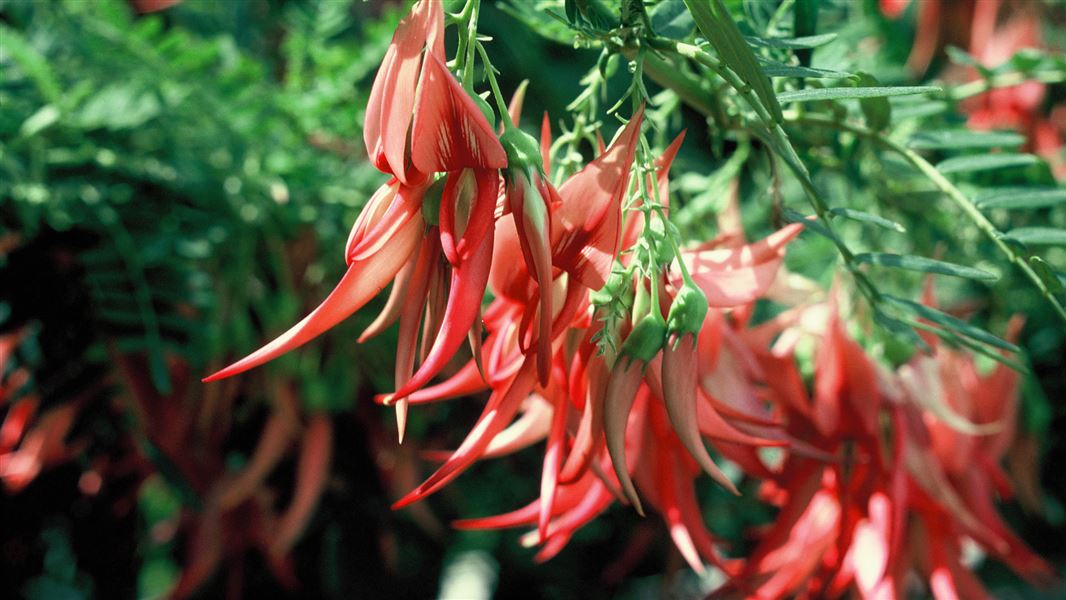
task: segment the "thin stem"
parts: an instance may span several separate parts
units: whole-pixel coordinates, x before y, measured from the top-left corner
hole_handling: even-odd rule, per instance
[[[471,92],[473,88],[473,78],[474,58],[475,48],[478,44],[477,39],[477,29],[479,17],[480,4],[480,0],[468,0],[467,4],[464,8],[464,14],[468,6],[470,9],[470,14],[467,24],[466,38],[467,43],[464,68],[463,73],[463,82]],[[485,67],[489,70],[488,62]]]
[[[977,80],[956,86],[947,93],[950,99],[957,101],[981,94],[993,89],[1014,86],[1030,81],[1035,81],[1043,83],[1058,83],[1066,80],[1066,72],[1060,71],[1044,71],[1030,74],[1019,72],[1007,73]]]
[[[814,186],[807,168],[797,154],[781,124],[776,122],[750,86],[743,81],[716,57],[691,44],[656,39],[650,41],[652,46],[661,50],[674,52],[680,56],[691,59],[710,69],[732,86],[755,112],[768,131],[767,134],[755,133],[780,155],[789,169],[796,177],[813,209],[825,228],[830,232],[832,241],[843,258],[845,266],[855,281],[860,292],[875,306],[880,300],[880,293],[855,262],[854,255],[833,231],[827,204]]]
[[[1062,320],[1066,323],[1066,310],[1039,276],[1026,261],[1024,257],[1015,252],[1004,240],[996,227],[976,206],[965,194],[930,163],[914,151],[879,133],[862,127],[838,121],[812,116],[806,116],[792,119],[793,124],[810,125],[839,129],[870,140],[882,147],[900,155],[921,172],[957,205],[970,220],[1000,249],[1010,262],[1020,269],[1045,297]]]
[[[511,118],[506,104],[495,77],[495,72],[487,53],[483,45],[477,42],[476,45],[482,59],[488,81],[499,112],[503,121],[505,129],[514,129],[515,126]]]

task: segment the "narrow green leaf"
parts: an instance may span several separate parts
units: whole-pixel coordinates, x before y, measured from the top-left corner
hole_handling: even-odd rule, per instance
[[[796,0],[793,11],[793,34],[798,37],[808,37],[818,34],[818,19],[821,0]],[[795,54],[801,65],[810,68],[813,53],[813,49],[797,49]]]
[[[905,233],[906,229],[899,223],[871,213],[854,209],[846,208],[834,208],[829,211],[831,215],[871,224],[901,233]]]
[[[931,349],[924,339],[915,332],[913,328],[906,323],[888,315],[878,309],[874,309],[874,321],[888,331],[901,338],[907,343],[918,348],[921,352],[930,353]]]
[[[1026,137],[1015,132],[985,132],[962,129],[960,130],[950,130],[926,132],[920,132],[912,136],[908,144],[911,148],[921,150],[944,150],[1003,147],[1013,147],[1022,145],[1026,141]]]
[[[61,115],[59,110],[53,104],[46,104],[36,111],[22,123],[19,132],[20,138],[30,138],[58,122]]]
[[[958,47],[949,44],[945,49],[947,55],[952,61],[962,66],[966,66],[981,70],[987,73],[988,69],[976,58],[964,50]]]
[[[0,24],[0,40],[3,40],[3,54],[22,69],[25,75],[33,80],[44,99],[51,104],[58,104],[62,98],[62,87],[47,59],[36,51],[19,31],[4,24]]]
[[[1035,246],[1066,246],[1066,230],[1050,227],[1024,227],[1013,229],[1007,232],[1007,236],[1026,245]]]
[[[652,9],[650,13],[651,24],[655,32],[662,36],[673,39],[682,40],[688,37],[695,27],[695,23],[682,0],[663,0]]]
[[[782,103],[850,99],[915,95],[942,92],[941,88],[930,86],[917,86],[887,87],[879,86],[877,87],[847,87],[825,88],[810,88],[783,92],[777,95],[777,99]]]
[[[997,275],[978,269],[914,255],[901,255],[885,253],[865,253],[854,255],[855,262],[922,272],[940,274],[977,280],[992,281],[999,279]]]
[[[860,109],[869,128],[875,131],[879,131],[888,127],[891,122],[892,105],[887,97],[879,96],[859,99]],[[879,80],[871,74],[864,72],[859,72],[855,83],[861,87],[876,87],[880,86]]]
[[[947,112],[950,108],[948,103],[943,101],[926,100],[926,101],[907,103],[893,103],[893,117],[894,121],[902,121],[908,119],[921,119]]]
[[[804,225],[806,230],[811,231],[837,243],[838,241],[837,237],[819,220],[815,218],[811,218],[793,209],[787,207],[783,209],[782,214],[785,220],[791,223],[800,223]]]
[[[805,49],[816,48],[828,44],[838,37],[836,33],[827,33],[825,34],[792,38],[767,38],[752,36],[745,36],[745,40],[749,43],[756,46],[763,47],[783,49]]]
[[[1061,294],[1066,293],[1062,279],[1060,277],[1045,260],[1037,256],[1033,256],[1029,258],[1029,263],[1033,270],[1044,283],[1052,294]]]
[[[765,60],[760,61],[763,71],[767,76],[776,77],[813,78],[838,79],[842,79],[852,76],[850,73],[809,67],[790,65],[775,61]]]
[[[722,0],[684,0],[699,30],[715,49],[724,64],[736,73],[755,93],[766,107],[775,122],[781,123],[783,119],[781,108],[768,77],[763,73],[752,49],[745,40]]]
[[[1040,162],[1039,158],[1031,154],[998,153],[994,154],[987,154],[953,157],[940,162],[935,166],[942,174],[951,174],[967,172],[978,172],[1008,168],[1029,166]]]
[[[1021,374],[1030,374],[1028,367],[1024,364],[990,348],[986,345],[975,342],[965,337],[955,335],[952,331],[939,328],[920,321],[911,321],[910,325],[915,328],[932,333],[950,344],[963,347],[1005,365]]]
[[[1044,188],[994,188],[983,191],[976,196],[975,203],[980,209],[1031,209],[1044,208],[1066,203],[1066,189]]]
[[[1017,346],[965,321],[931,307],[909,300],[885,294],[883,298],[895,304],[910,310],[919,316],[948,329],[970,338],[1010,352],[1019,352],[1020,350]]]

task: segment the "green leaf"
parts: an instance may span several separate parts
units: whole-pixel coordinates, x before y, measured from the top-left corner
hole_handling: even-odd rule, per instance
[[[791,65],[769,60],[763,59],[759,61],[766,76],[777,77],[813,78],[840,79],[853,76],[849,73],[824,69]]]
[[[781,108],[769,79],[762,71],[753,50],[744,39],[722,0],[684,0],[700,31],[716,50],[723,63],[736,73],[755,93],[766,107],[775,122],[779,123],[783,121]]]
[[[874,225],[901,233],[905,233],[906,229],[899,223],[871,213],[854,209],[846,208],[833,208],[828,212],[833,216],[837,216]]]
[[[924,100],[919,102],[903,103],[894,103],[893,108],[893,117],[896,122],[908,119],[921,119],[940,114],[948,111],[950,107],[947,102],[934,100]]]
[[[924,339],[915,332],[914,329],[904,322],[894,318],[875,308],[874,313],[874,321],[886,330],[901,338],[910,345],[916,347],[921,351],[926,353],[930,353],[931,349]]]
[[[676,40],[684,40],[694,31],[695,23],[685,5],[683,0],[664,0],[653,8],[650,14],[650,18],[653,30],[659,35]]]
[[[1066,293],[1063,282],[1048,263],[1043,259],[1037,256],[1033,256],[1029,258],[1029,263],[1033,270],[1052,294],[1061,294]]]
[[[61,115],[59,110],[53,104],[46,104],[39,109],[24,121],[19,131],[20,138],[30,138],[58,122]]]
[[[885,253],[864,253],[855,255],[854,260],[858,263],[862,263],[914,271],[946,275],[984,281],[992,281],[999,279],[997,275],[978,269],[914,255],[901,255]]]
[[[875,97],[863,98],[859,100],[860,109],[869,128],[876,131],[882,130],[888,127],[891,121],[892,106],[887,97],[879,96]],[[875,87],[881,83],[873,76],[864,72],[860,72],[857,77],[858,86]]]
[[[839,244],[838,239],[824,223],[817,219],[809,217],[793,209],[787,207],[783,209],[782,214],[785,220],[791,223],[800,223],[804,225],[805,229],[811,231]]]
[[[967,322],[934,308],[909,300],[889,295],[882,295],[884,299],[912,311],[920,317],[967,337],[1010,352],[1020,352],[1019,347]]]
[[[978,148],[1009,147],[1020,146],[1026,141],[1026,137],[1015,132],[985,132],[962,129],[927,132],[919,132],[912,136],[908,144],[911,148],[921,150],[948,150]]]
[[[783,49],[805,49],[816,48],[828,44],[838,37],[836,33],[827,33],[818,35],[792,38],[767,38],[752,36],[746,36],[744,40],[753,45],[763,47]]]
[[[42,96],[48,103],[58,104],[62,98],[62,87],[59,82],[47,59],[36,51],[20,32],[4,24],[0,24],[0,40],[3,40],[3,54],[5,59],[9,59],[21,68],[24,73],[35,83]],[[10,78],[10,74],[6,74],[5,79]]]
[[[781,103],[850,99],[902,96],[915,95],[942,92],[941,88],[930,86],[919,86],[887,87],[880,86],[876,87],[847,87],[825,88],[811,88],[782,92],[776,96]]]
[[[1033,246],[1066,246],[1066,230],[1052,227],[1024,227],[1013,229],[1007,232],[1007,236],[1026,245]]]
[[[984,190],[975,197],[975,204],[982,209],[1031,209],[1044,208],[1066,203],[1066,189],[1025,187],[1018,188],[995,188]]]
[[[978,172],[1008,168],[1029,166],[1040,162],[1039,158],[1031,154],[998,153],[994,154],[987,154],[953,157],[940,162],[935,167],[943,174],[951,174],[969,172]]]
[[[985,66],[982,62],[972,55],[958,47],[949,45],[945,49],[946,53],[951,60],[957,64],[973,68],[979,71],[983,77],[989,77],[993,72]]]

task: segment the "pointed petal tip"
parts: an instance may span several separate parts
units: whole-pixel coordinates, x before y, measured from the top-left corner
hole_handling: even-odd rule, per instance
[[[420,488],[419,488],[412,491],[392,504],[391,507],[392,510],[400,510],[423,499],[424,495]]]

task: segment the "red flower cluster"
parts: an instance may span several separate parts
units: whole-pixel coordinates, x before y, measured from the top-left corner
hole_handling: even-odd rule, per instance
[[[39,415],[40,399],[35,393],[23,394],[23,389],[31,376],[26,368],[7,369],[10,360],[23,338],[23,331],[14,331],[0,336],[0,408],[7,406],[7,411],[0,428],[0,480],[7,491],[18,492],[31,483],[44,468],[63,462],[78,454],[78,444],[70,444],[66,440],[83,403],[79,400],[48,409]]]
[[[1027,552],[996,517],[992,499],[1010,488],[998,467],[1015,411],[1016,380],[1009,370],[981,376],[968,358],[942,347],[892,373],[874,363],[845,332],[833,304],[801,304],[767,323],[751,326],[752,306],[764,295],[787,298],[787,279],[778,277],[786,246],[803,228],[790,226],[750,244],[738,226],[726,222],[718,239],[679,251],[675,267],[651,274],[628,267],[647,222],[642,212],[626,204],[632,187],[653,189],[664,206],[668,195],[667,175],[682,138],[670,145],[641,186],[630,185],[644,115],[635,113],[609,146],[556,189],[547,180],[550,129],[544,123],[541,144],[511,126],[499,138],[476,100],[445,67],[441,3],[422,0],[401,23],[375,81],[365,123],[366,148],[376,167],[393,178],[375,193],[356,222],[345,250],[348,272],[322,304],[287,333],[207,380],[232,376],[302,345],[362,308],[391,281],[392,289],[384,310],[359,340],[364,340],[399,322],[395,390],[378,401],[396,407],[401,438],[408,407],[489,391],[483,412],[457,450],[439,454],[442,463],[431,476],[395,504],[404,507],[440,490],[479,460],[512,453],[546,440],[539,498],[512,513],[458,522],[459,528],[535,527],[524,541],[541,546],[540,560],[556,555],[578,529],[617,501],[661,513],[680,552],[695,570],[712,563],[734,577],[719,594],[775,598],[789,595],[902,597],[911,572],[923,574],[937,598],[970,597],[981,589],[960,561],[963,544],[972,541],[1035,580],[1051,576],[1047,566]],[[762,480],[761,497],[782,509],[748,560],[724,559],[701,517],[694,483],[702,470],[735,494],[737,482],[720,469],[704,445],[708,442],[747,476]],[[798,340],[812,337],[818,345],[812,394],[808,394],[792,352]],[[596,296],[607,294],[631,308],[619,318],[606,318]],[[471,357],[457,373],[430,385],[466,345]],[[602,338],[621,341],[617,347],[597,343]]]
[[[940,49],[952,44],[965,48],[983,67],[994,69],[1006,64],[1018,53],[1027,50],[1046,48],[1038,13],[1039,7],[1034,4],[1020,3],[1004,5],[1000,0],[976,0],[947,3],[940,0],[925,0],[917,5],[915,39],[908,62],[910,69],[918,75],[926,71]],[[1066,174],[1066,159],[1063,155],[1063,139],[1066,129],[1060,119],[1048,118],[1045,111],[1046,84],[1036,81],[1028,81],[1017,85],[990,90],[963,102],[960,108],[969,115],[968,126],[977,129],[1014,129],[1028,137],[1027,149],[1049,160],[1057,177]],[[910,0],[880,0],[880,10],[889,19],[899,19],[911,3]],[[946,74],[946,78],[973,81],[982,77],[973,67],[950,69]],[[1060,113],[1066,109],[1058,105],[1053,112]]]

